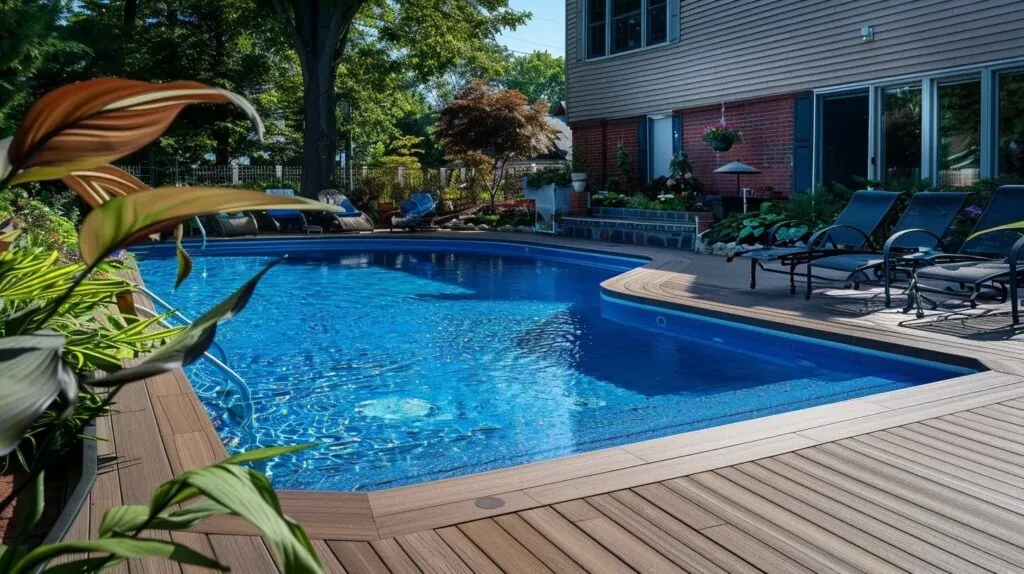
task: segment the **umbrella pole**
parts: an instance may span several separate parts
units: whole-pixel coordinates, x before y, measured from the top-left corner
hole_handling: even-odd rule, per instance
[[[742,190],[740,182],[740,175],[741,174],[737,173],[737,191],[741,194],[743,203],[743,213],[748,214],[747,199],[745,192]]]

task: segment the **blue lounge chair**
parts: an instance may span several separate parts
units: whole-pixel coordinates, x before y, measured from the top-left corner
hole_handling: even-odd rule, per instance
[[[766,272],[788,274],[790,278],[790,294],[796,294],[796,268],[813,260],[843,253],[864,252],[864,246],[870,244],[870,237],[891,209],[900,193],[878,190],[861,190],[854,193],[849,202],[832,225],[814,233],[803,247],[794,246],[782,247],[773,245],[778,231],[788,225],[793,225],[793,221],[780,222],[769,230],[767,247],[744,252],[740,256],[751,261],[750,288],[756,289],[756,272],[759,267]],[[765,262],[776,263],[781,267],[777,269],[765,267]],[[731,254],[727,260],[732,261],[735,256]],[[874,248],[867,251],[874,252]]]
[[[891,303],[891,285],[899,272],[906,279],[910,279],[914,268],[925,260],[922,256],[932,249],[945,250],[942,238],[962,208],[969,194],[961,192],[922,192],[914,195],[883,247],[881,253],[855,253],[836,255],[808,261],[806,298],[811,296],[812,281],[838,281],[833,279],[814,276],[812,268],[831,270],[845,274],[840,281],[859,289],[859,284],[881,281],[884,286],[885,304],[888,308]]]
[[[1022,279],[1018,260],[1024,248],[1024,229],[1004,227],[1024,220],[1024,185],[1005,185],[996,189],[984,213],[975,226],[971,235],[956,254],[939,254],[927,259],[930,265],[918,267],[909,286],[905,312],[916,306],[918,318],[923,316],[923,302],[927,301],[932,309],[937,308],[937,303],[925,297],[922,293],[933,293],[966,299],[972,308],[977,305],[977,298],[986,290],[992,292],[1002,301],[1010,300],[1013,325],[1019,324],[1018,284]]]
[[[266,213],[272,220],[278,231],[286,231],[292,229],[297,229],[308,234],[313,231],[317,231],[322,233],[322,227],[315,225],[310,225],[302,211],[296,210],[267,210]],[[292,189],[282,188],[267,188],[266,194],[285,197],[294,197],[296,192]]]
[[[401,212],[401,216],[393,216],[391,222],[391,228],[408,229],[415,229],[421,225],[436,209],[436,202],[431,194],[424,192],[419,192],[411,195],[409,199],[400,203]]]
[[[374,222],[370,217],[356,208],[347,197],[336,190],[322,190],[318,196],[320,202],[341,207],[344,211],[324,214],[329,217],[329,225],[333,228],[340,228],[341,232],[352,231],[374,231]]]

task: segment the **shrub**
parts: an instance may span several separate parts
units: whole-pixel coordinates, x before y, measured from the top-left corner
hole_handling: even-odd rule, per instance
[[[74,222],[43,202],[30,196],[25,188],[13,188],[0,191],[0,222],[13,218],[15,225],[21,232],[18,239],[18,245],[25,247],[57,252],[62,261],[77,261],[77,234]]]
[[[531,188],[538,188],[546,185],[553,184],[560,187],[571,185],[571,173],[573,168],[567,165],[564,165],[559,167],[542,169],[532,172],[526,174],[526,185]]]

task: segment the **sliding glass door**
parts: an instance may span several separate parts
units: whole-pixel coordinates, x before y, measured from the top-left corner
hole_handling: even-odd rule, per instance
[[[858,180],[867,179],[868,172],[869,112],[869,93],[865,90],[857,92],[826,96],[821,99],[820,124],[820,158],[821,182],[828,187],[837,183],[854,189],[859,185]]]

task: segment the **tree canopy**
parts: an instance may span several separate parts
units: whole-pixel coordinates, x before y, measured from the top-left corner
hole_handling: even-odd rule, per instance
[[[350,133],[355,143],[356,161],[379,162],[384,156],[394,156],[393,143],[408,135],[423,139],[414,148],[422,165],[438,165],[446,155],[434,132],[439,111],[477,78],[525,92],[529,102],[561,99],[556,80],[562,60],[538,53],[515,58],[496,41],[498,34],[526,23],[530,14],[511,9],[507,0],[101,0],[8,0],[0,2],[0,137],[10,134],[26,105],[41,94],[63,84],[101,76],[122,76],[150,81],[195,80],[236,92],[251,100],[267,124],[267,138],[261,143],[253,138],[247,122],[238,112],[224,107],[200,106],[189,108],[158,142],[125,161],[132,163],[183,164],[224,163],[244,158],[254,163],[297,163],[314,158],[321,179],[334,172],[337,143]],[[320,56],[308,49],[319,42]]]

